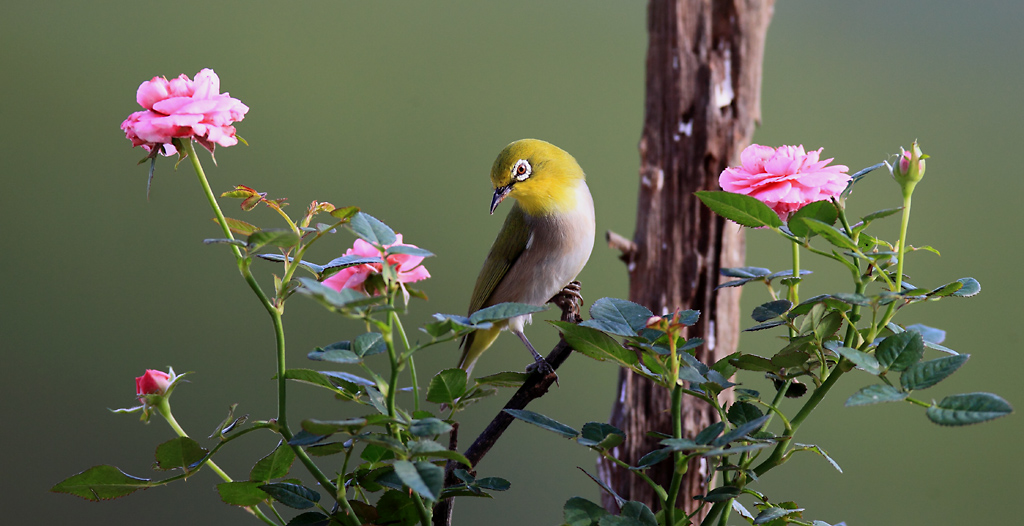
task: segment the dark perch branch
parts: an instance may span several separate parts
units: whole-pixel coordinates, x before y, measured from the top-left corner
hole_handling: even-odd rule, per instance
[[[504,409],[524,409],[531,401],[544,395],[552,384],[556,382],[557,376],[554,372],[545,375],[535,372],[525,382],[466,451],[465,456],[475,466],[480,462],[513,421],[514,417],[506,413]],[[561,293],[550,301],[562,309],[561,320],[578,324],[582,319],[580,315],[579,283],[574,281],[575,287],[572,291]],[[545,359],[554,371],[561,365],[566,360],[573,350],[562,338]],[[438,503],[434,509],[433,522],[434,526],[450,526],[452,517],[453,503],[450,498]],[[446,464],[444,486],[448,487],[460,482],[453,471],[463,464],[450,461]],[[458,427],[454,426],[450,434],[450,449],[456,449]]]

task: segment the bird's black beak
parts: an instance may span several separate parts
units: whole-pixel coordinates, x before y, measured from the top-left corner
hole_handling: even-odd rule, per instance
[[[502,200],[504,200],[511,191],[514,183],[509,183],[511,184],[505,186],[499,187],[495,189],[490,207],[490,213],[492,216],[495,210]]]

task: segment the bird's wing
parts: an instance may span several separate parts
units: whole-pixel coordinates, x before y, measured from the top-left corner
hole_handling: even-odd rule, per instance
[[[496,288],[526,248],[529,236],[529,227],[524,213],[516,202],[510,211],[498,236],[494,242],[477,279],[471,299],[469,309],[469,315],[486,306]]]

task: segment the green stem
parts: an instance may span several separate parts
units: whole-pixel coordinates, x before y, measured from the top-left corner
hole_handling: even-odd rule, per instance
[[[395,311],[391,311],[391,315],[405,349],[401,357],[407,360],[410,368],[410,372],[414,402],[414,411],[419,411],[420,409],[418,382],[414,360],[411,352],[411,347],[400,318]]]
[[[680,468],[680,464],[686,461],[682,451],[675,451],[673,454],[673,464],[674,468],[667,497],[665,504],[664,513],[667,525],[674,525],[675,521],[676,501],[677,501],[683,476]],[[682,429],[681,406],[682,387],[677,379],[671,395],[671,412],[673,427],[673,437],[677,439],[682,439]],[[674,333],[670,340],[675,341]],[[674,345],[671,353],[675,353]]]
[[[902,212],[902,217],[898,247],[898,256],[896,282],[892,288],[893,293],[902,291],[902,284],[906,244],[906,240],[911,210],[911,194],[904,195],[904,206]]]
[[[418,493],[413,492],[412,495],[422,526],[431,526],[432,514],[425,505],[422,499]]]
[[[796,241],[791,243],[793,267],[793,277],[799,279],[800,277],[800,254],[799,250],[800,246]],[[789,287],[789,300],[795,307],[799,302],[799,283],[795,283]]]
[[[188,438],[188,434],[184,430],[177,422],[171,411],[169,403],[169,397],[161,397],[156,407],[158,411],[164,418],[179,437]],[[233,482],[232,478],[211,460],[207,459],[204,464],[217,474],[220,478],[226,482]],[[249,506],[244,508],[265,523],[275,526],[277,525],[259,509],[255,506]]]
[[[626,470],[632,471],[634,473],[647,483],[657,495],[663,506],[667,498],[667,493],[665,489],[648,476],[642,471],[634,471],[630,465],[619,459],[613,456],[606,450],[601,452],[603,458],[613,463]]]
[[[716,502],[701,523],[701,526],[712,526],[723,512],[726,506],[731,506],[732,499],[724,501]]]

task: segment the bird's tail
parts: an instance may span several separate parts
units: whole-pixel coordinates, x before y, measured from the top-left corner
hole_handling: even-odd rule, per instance
[[[471,332],[465,339],[463,343],[463,351],[458,366],[466,372],[469,377],[475,364],[479,357],[490,347],[497,337],[501,329],[497,326],[490,329],[481,329]]]

